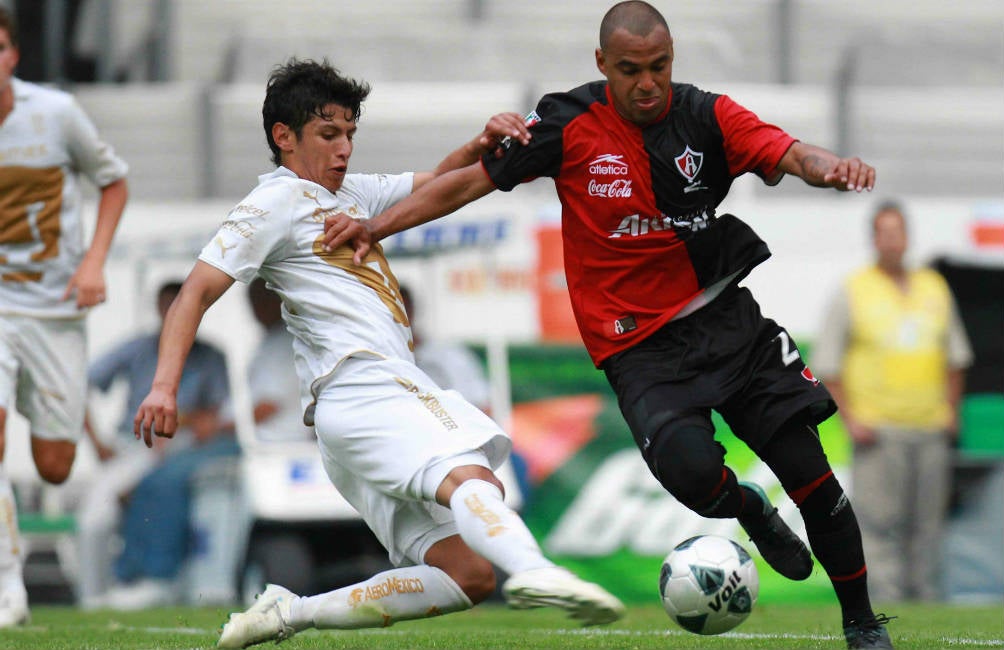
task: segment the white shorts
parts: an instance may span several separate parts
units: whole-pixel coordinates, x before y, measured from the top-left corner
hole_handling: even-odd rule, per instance
[[[442,389],[411,362],[395,359],[348,358],[318,390],[315,424],[325,468],[335,488],[356,508],[388,552],[391,562],[397,566],[422,563],[426,551],[436,542],[457,533],[450,510],[435,503],[435,490],[454,467],[475,464],[495,469],[505,461],[511,450],[511,439],[491,418],[463,399],[457,391]]]
[[[78,442],[82,434],[87,387],[86,366],[86,332],[84,319],[43,319],[32,317],[4,315],[0,317],[0,407],[8,411],[12,395],[16,395],[16,410],[30,421],[31,436],[48,440],[65,440]]]

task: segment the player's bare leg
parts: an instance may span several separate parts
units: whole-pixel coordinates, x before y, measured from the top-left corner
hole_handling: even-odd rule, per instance
[[[31,450],[36,467],[42,479],[51,484],[58,485],[66,481],[72,469],[76,452],[76,443],[68,440],[49,440],[32,436],[31,441]]]
[[[18,526],[16,505],[11,483],[2,464],[5,447],[5,438],[6,410],[0,407],[0,628],[24,624],[29,618],[27,594],[23,579],[23,563],[22,548]]]

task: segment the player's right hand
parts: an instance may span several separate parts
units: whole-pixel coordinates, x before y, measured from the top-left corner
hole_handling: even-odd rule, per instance
[[[345,244],[349,245],[354,251],[353,260],[355,264],[360,265],[370,249],[373,239],[372,234],[367,225],[367,220],[353,218],[343,213],[339,213],[325,218],[322,246],[326,252],[332,251]]]
[[[154,387],[140,405],[134,418],[134,434],[137,440],[142,439],[148,448],[153,447],[154,435],[172,439],[177,429],[178,423],[176,400],[174,396],[166,391]]]

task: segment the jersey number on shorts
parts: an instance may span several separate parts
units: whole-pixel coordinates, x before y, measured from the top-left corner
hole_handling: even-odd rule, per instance
[[[6,282],[40,281],[42,277],[42,267],[37,263],[59,256],[60,218],[63,184],[63,173],[59,167],[39,168],[12,166],[5,167],[0,179],[0,265],[8,267],[3,271],[2,280]]]
[[[781,352],[781,360],[784,366],[788,366],[792,363],[800,358],[800,354],[797,348],[793,346],[792,342],[787,332],[782,330],[775,338],[775,340],[780,340]]]

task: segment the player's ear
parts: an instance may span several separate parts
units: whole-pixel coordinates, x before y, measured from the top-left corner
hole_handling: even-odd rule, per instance
[[[602,49],[598,47],[595,50],[595,58],[597,67],[600,72],[606,77],[605,66],[605,60],[604,55]]]
[[[281,122],[277,122],[272,125],[271,131],[273,140],[278,148],[284,153],[288,153],[292,151],[296,143],[296,136],[293,130],[287,125]]]

